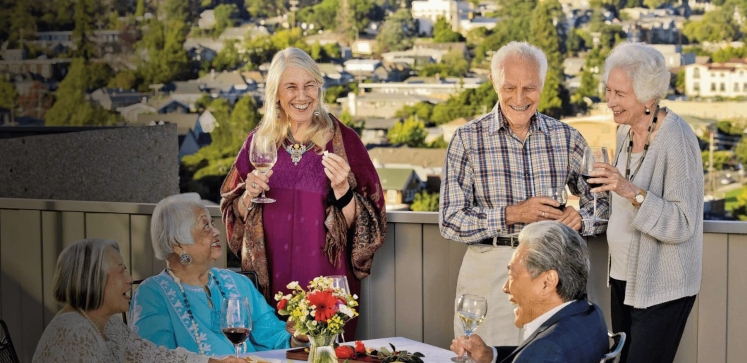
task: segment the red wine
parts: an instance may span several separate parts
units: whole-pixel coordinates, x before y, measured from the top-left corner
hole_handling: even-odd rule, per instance
[[[554,208],[559,210],[562,211],[563,211],[566,205],[565,203],[561,203],[558,207],[554,207]]]
[[[582,174],[582,176],[583,178],[592,189],[595,188],[603,186],[603,184],[599,183],[600,184],[592,183],[588,183],[588,179],[592,178],[592,176],[584,174]]]
[[[238,345],[244,342],[248,338],[250,330],[246,328],[225,328],[221,330],[225,336],[235,345]]]

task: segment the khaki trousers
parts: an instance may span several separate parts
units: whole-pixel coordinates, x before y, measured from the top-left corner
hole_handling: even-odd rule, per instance
[[[475,330],[474,334],[478,334],[489,346],[518,346],[521,341],[521,330],[514,325],[514,308],[508,300],[508,295],[502,291],[507,277],[507,265],[516,249],[506,246],[471,245],[468,249],[463,259],[458,278],[456,290],[456,298],[462,294],[473,294],[485,297],[488,302],[488,307],[484,322]],[[455,337],[464,336],[464,329],[455,312],[454,319],[454,325]]]

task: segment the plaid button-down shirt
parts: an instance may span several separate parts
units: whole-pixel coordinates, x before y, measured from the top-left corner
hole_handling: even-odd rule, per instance
[[[582,177],[582,159],[587,143],[579,132],[566,124],[538,112],[531,119],[530,128],[524,141],[518,138],[502,115],[498,103],[491,112],[460,127],[451,140],[444,165],[440,198],[440,233],[446,238],[467,243],[475,243],[483,239],[498,236],[505,236],[520,232],[525,224],[521,223],[506,225],[504,208],[535,196],[542,189],[567,185],[572,194],[580,197],[580,212],[582,219],[593,215],[593,195]],[[580,231],[584,235],[600,234],[606,230],[606,223],[593,224],[589,221],[584,221]],[[606,193],[599,193],[597,201],[597,216],[606,219],[609,213],[609,206]]]

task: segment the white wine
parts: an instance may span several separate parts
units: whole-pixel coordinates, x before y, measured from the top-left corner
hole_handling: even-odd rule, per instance
[[[263,174],[266,174],[269,170],[271,168],[274,166],[274,161],[273,163],[265,162],[259,162],[257,163],[253,163],[253,165],[257,170]]]
[[[459,310],[457,314],[464,328],[465,332],[470,334],[482,323],[484,319],[484,314],[480,315],[473,313]]]

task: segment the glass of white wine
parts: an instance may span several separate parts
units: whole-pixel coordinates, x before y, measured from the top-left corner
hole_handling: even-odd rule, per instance
[[[255,134],[252,139],[249,152],[249,158],[251,163],[258,171],[264,175],[273,167],[277,160],[277,146],[274,140],[262,135]],[[261,196],[252,199],[252,202],[257,203],[274,203],[276,200],[265,196],[265,192],[263,189]]]
[[[487,299],[481,296],[469,294],[462,294],[457,298],[456,305],[456,312],[464,329],[467,340],[471,335],[483,321],[487,312]],[[464,356],[451,358],[453,362],[464,363],[471,361],[465,352]]]

